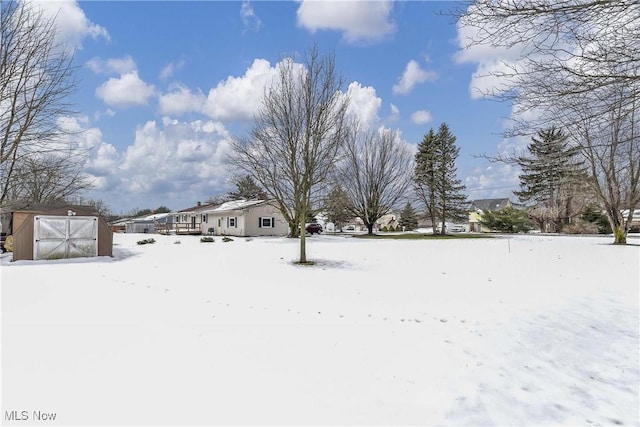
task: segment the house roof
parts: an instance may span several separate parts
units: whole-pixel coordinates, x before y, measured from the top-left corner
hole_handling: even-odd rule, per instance
[[[262,204],[267,202],[264,200],[246,200],[242,199],[240,200],[230,201],[226,202],[214,209],[209,210],[212,212],[232,211],[245,209],[254,206]]]
[[[495,199],[480,199],[471,201],[471,210],[494,211],[503,209],[511,204],[509,198],[499,198]]]
[[[221,205],[218,203],[207,203],[203,204],[199,202],[197,202],[199,203],[195,206],[183,209],[178,211],[178,213],[194,213],[208,211],[209,211]]]

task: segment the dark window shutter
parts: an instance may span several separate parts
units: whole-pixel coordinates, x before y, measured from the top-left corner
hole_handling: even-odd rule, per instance
[[[274,217],[271,217],[271,228],[274,228],[275,226],[275,221]]]
[[[262,228],[262,217],[259,217],[259,228]]]

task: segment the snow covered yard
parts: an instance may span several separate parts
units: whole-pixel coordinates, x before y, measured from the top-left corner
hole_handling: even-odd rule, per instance
[[[610,246],[611,238],[530,236],[469,240],[368,240],[337,236],[314,236],[308,239],[308,256],[319,263],[312,267],[294,265],[299,242],[284,238],[237,238],[232,242],[200,243],[198,237],[154,236],[156,244],[139,246],[135,242],[151,236],[115,234],[114,257],[50,262],[2,262],[2,412],[5,425],[538,425],[640,425],[639,318],[640,246]],[[34,422],[34,410],[56,414],[55,421]],[[7,420],[7,411],[27,412],[29,421]]]

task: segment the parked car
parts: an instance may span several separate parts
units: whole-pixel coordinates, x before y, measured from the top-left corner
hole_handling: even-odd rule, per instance
[[[322,233],[323,229],[322,225],[317,223],[311,223],[306,226],[306,232],[310,234],[318,234]]]
[[[342,228],[343,231],[354,231],[356,230],[354,225],[348,225]]]

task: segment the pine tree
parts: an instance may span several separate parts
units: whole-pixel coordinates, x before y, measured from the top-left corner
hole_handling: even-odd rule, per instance
[[[578,160],[579,150],[569,146],[568,137],[560,130],[553,127],[539,131],[527,148],[530,156],[520,156],[516,160],[522,171],[520,175],[520,191],[513,192],[521,202],[532,204],[532,215],[539,224],[543,231],[559,231],[563,224],[567,224],[572,216],[577,215],[576,210],[572,205],[576,194],[584,193],[585,170],[584,163]],[[553,230],[546,230],[548,221],[552,224]]]
[[[436,202],[437,176],[436,169],[437,171],[436,140],[434,131],[431,128],[418,145],[418,151],[415,156],[415,167],[413,181],[414,190],[420,201],[425,207],[427,214],[431,221],[433,228],[433,233],[436,234],[437,208]]]
[[[399,225],[403,231],[408,231],[415,230],[418,225],[417,214],[410,202],[407,202],[406,206],[400,213],[401,217],[399,223]]]
[[[450,131],[446,123],[442,123],[435,137],[436,148],[435,153],[437,163],[436,174],[436,208],[442,224],[441,231],[441,235],[446,233],[445,224],[447,220],[458,221],[468,218],[468,205],[464,191],[465,187],[457,177],[457,168],[455,164],[457,158],[459,154],[459,148],[455,145],[456,138]]]
[[[328,221],[331,222],[341,231],[344,224],[345,224],[354,216],[351,212],[348,196],[342,187],[336,185],[325,198],[325,209]]]
[[[235,180],[236,190],[228,193],[229,200],[238,200],[242,199],[247,200],[263,200],[267,198],[265,191],[260,187],[250,175],[246,175]]]

